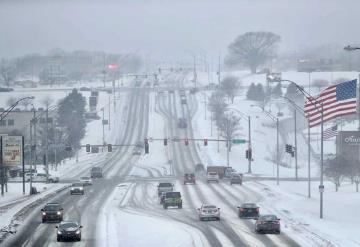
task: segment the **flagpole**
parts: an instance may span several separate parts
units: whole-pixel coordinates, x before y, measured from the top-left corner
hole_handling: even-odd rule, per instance
[[[320,183],[319,189],[320,193],[320,217],[322,220],[323,216],[323,194],[324,190],[323,179],[323,167],[324,169],[323,162],[323,104],[321,101],[321,166]]]

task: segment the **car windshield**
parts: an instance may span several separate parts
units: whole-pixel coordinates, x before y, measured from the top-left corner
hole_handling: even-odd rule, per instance
[[[181,196],[180,192],[168,192],[167,194],[166,192],[166,197],[171,198],[176,198],[181,197]]]
[[[57,204],[49,205],[51,204],[47,205],[44,207],[45,212],[46,211],[59,211],[60,209],[60,205],[55,205]]]
[[[209,175],[218,175],[218,173],[214,172],[209,172]]]
[[[274,215],[263,215],[259,217],[259,220],[262,221],[276,221],[277,219],[278,218]]]
[[[60,229],[75,228],[79,227],[78,226],[78,224],[74,222],[67,222],[65,223],[61,223],[59,226]]]
[[[253,203],[244,203],[246,204],[242,204],[241,207],[246,208],[253,208],[257,207],[257,205]]]
[[[71,185],[74,187],[82,187],[84,185],[80,183],[75,183]]]
[[[89,177],[82,177],[79,179],[84,180],[89,180],[91,178]]]
[[[216,209],[217,207],[213,205],[206,205],[202,207],[205,209]]]
[[[160,182],[159,187],[171,187],[174,186],[170,183],[161,183]]]
[[[90,170],[93,171],[101,171],[101,168],[99,167],[94,167]]]

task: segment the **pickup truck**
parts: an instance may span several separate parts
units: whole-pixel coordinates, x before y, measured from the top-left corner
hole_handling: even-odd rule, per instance
[[[162,182],[157,186],[158,188],[158,196],[162,196],[160,195],[164,192],[172,192],[174,188],[174,184],[170,183],[166,183]]]

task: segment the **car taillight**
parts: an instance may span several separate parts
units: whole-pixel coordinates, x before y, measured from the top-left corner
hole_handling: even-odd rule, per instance
[[[240,211],[243,212],[245,210],[242,208],[240,208]]]
[[[274,223],[279,224],[280,224],[280,221],[277,221]]]
[[[256,208],[256,211],[259,212],[259,208]]]

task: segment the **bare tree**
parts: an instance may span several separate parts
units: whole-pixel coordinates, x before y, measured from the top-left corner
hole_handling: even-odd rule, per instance
[[[8,99],[6,102],[7,106],[9,106],[9,107],[13,105],[18,99],[15,97],[13,96],[9,98]]]
[[[224,117],[221,122],[219,126],[219,130],[220,129],[222,134],[220,135],[223,137],[227,140],[231,140],[235,138],[238,134],[238,130],[240,129],[240,117],[237,116],[232,113],[227,113],[229,114],[224,114]],[[231,142],[229,142],[229,149],[231,152]]]
[[[262,64],[263,64],[269,59],[275,57],[276,48],[281,39],[279,35],[269,32],[248,32],[239,36],[228,46],[229,54],[226,59],[226,63],[231,66],[232,65],[244,64],[250,68],[252,73],[256,73],[257,67]]]
[[[7,87],[10,87],[10,83],[15,79],[16,72],[15,74],[15,68],[12,66],[3,62],[0,66],[0,75],[3,81]]]
[[[312,81],[312,86],[318,88],[319,93],[320,91],[320,90],[330,84],[329,83],[327,80],[323,79],[316,79]]]
[[[46,97],[42,99],[42,104],[47,108],[54,102],[53,98],[52,98],[48,96],[46,96]]]
[[[349,170],[350,166],[351,165],[349,161],[342,156],[338,156],[332,159],[327,159],[326,164],[324,171],[324,173],[329,180],[333,182],[335,186],[335,190],[338,191],[338,187],[339,187],[342,181]]]
[[[240,87],[240,83],[238,78],[233,76],[227,76],[229,77],[225,77],[221,82],[221,89],[228,97],[232,104],[234,101],[234,99]]]
[[[209,100],[209,107],[213,114],[215,120],[218,126],[219,126],[219,124],[223,118],[223,115],[227,106],[226,102],[225,101],[225,94],[221,91],[215,91],[211,96]]]
[[[21,105],[26,109],[24,110],[28,110],[28,106],[31,104],[32,100],[33,99],[26,99],[24,100],[23,100],[20,102],[20,106]],[[26,97],[27,96],[23,96],[22,98]]]

